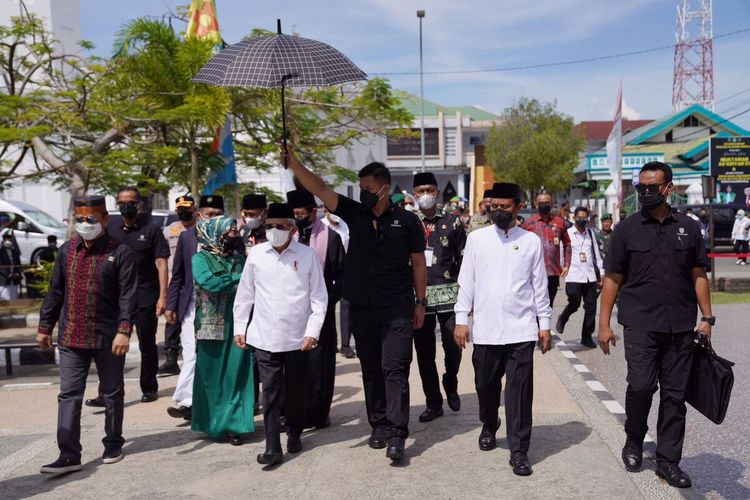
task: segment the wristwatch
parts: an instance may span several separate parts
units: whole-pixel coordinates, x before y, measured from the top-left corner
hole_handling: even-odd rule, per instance
[[[415,301],[415,305],[419,305],[426,306],[427,304],[427,299],[425,298],[421,298],[423,299],[416,299]]]
[[[714,326],[716,321],[716,317],[714,316],[710,316],[712,317],[701,317],[701,321],[704,322],[708,323],[710,326]]]

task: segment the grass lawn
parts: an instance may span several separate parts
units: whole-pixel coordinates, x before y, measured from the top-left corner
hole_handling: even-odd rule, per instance
[[[739,304],[750,303],[750,292],[740,293],[716,292],[711,292],[711,300],[712,304]]]

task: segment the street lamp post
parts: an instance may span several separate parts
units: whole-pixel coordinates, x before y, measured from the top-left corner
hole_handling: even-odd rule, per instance
[[[426,172],[425,157],[425,139],[424,116],[424,97],[423,74],[423,54],[422,31],[422,20],[425,16],[425,10],[417,10],[417,16],[419,19],[419,45],[420,67],[420,130],[421,162],[421,171]]]

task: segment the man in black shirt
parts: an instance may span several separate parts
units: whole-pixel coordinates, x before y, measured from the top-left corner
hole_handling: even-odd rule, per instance
[[[698,306],[703,316],[696,330],[709,337],[716,318],[712,316],[708,281],[705,270],[707,259],[698,224],[692,219],[672,209],[666,202],[673,189],[671,168],[662,162],[649,162],[642,167],[636,189],[642,210],[616,225],[605,261],[598,340],[604,355],[609,354],[610,344],[615,346],[615,337],[610,325],[613,306],[619,291],[618,322],[624,326],[625,357],[628,366],[626,401],[626,442],[621,454],[627,471],[637,472],[642,464],[642,451],[653,394],[660,388],[660,404],[657,428],[656,474],[675,487],[691,487],[690,477],[679,468],[685,431],[686,393],[692,363],[694,331]]]
[[[141,212],[144,205],[140,192],[134,187],[125,187],[117,194],[117,202],[123,222],[111,221],[108,226],[108,233],[114,238],[127,246],[133,251],[137,272],[137,288],[136,292],[138,306],[134,321],[141,354],[140,385],[142,392],[141,402],[152,402],[158,399],[158,385],[156,376],[158,368],[158,352],[156,344],[156,332],[158,324],[158,317],[164,314],[167,302],[169,246],[159,226],[150,224],[148,215]],[[86,405],[95,406],[96,400],[88,400]]]
[[[426,285],[425,238],[421,223],[416,215],[391,204],[389,196],[391,185],[390,172],[382,163],[372,162],[359,171],[360,203],[335,192],[319,177],[302,165],[289,148],[286,152],[288,164],[302,185],[320,199],[331,212],[341,217],[349,226],[350,238],[345,267],[343,295],[351,304],[351,321],[362,371],[368,420],[373,430],[368,444],[375,449],[387,447],[386,456],[398,463],[404,458],[404,442],[408,435],[409,401],[408,373],[412,357],[413,328],[420,329],[424,322]]]

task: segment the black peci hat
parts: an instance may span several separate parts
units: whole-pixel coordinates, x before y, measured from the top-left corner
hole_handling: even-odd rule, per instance
[[[286,197],[287,195],[288,204],[293,208],[303,208],[312,207],[316,206],[315,199],[313,195],[308,191],[304,189],[297,189],[292,191],[287,192]]]
[[[274,219],[278,218],[285,219],[294,219],[294,213],[292,208],[289,204],[285,203],[271,203],[268,208],[267,219]]]
[[[432,172],[422,172],[414,175],[413,183],[413,187],[421,186],[426,185],[433,185],[437,186],[438,184],[437,180],[435,176]]]
[[[104,197],[99,195],[91,195],[87,196],[79,197],[74,200],[74,208],[83,207],[104,207],[106,206]]]
[[[522,197],[522,192],[520,187],[518,184],[510,183],[494,183],[491,192],[490,196],[491,198],[520,200]]]
[[[483,199],[491,198],[492,196],[492,189],[486,189],[483,194]]]
[[[224,200],[222,196],[218,195],[205,195],[200,197],[200,208],[215,208],[224,211]]]
[[[267,208],[267,202],[265,194],[249,194],[242,197],[242,210],[248,210],[260,208]]]

